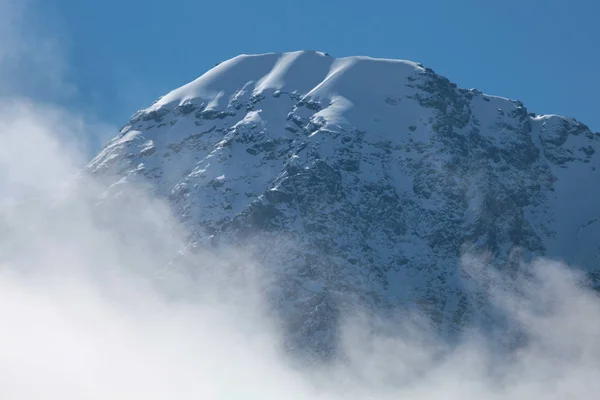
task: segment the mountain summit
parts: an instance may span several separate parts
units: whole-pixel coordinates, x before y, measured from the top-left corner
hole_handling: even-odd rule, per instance
[[[599,135],[572,118],[530,113],[521,102],[463,89],[418,63],[363,57],[333,58],[321,52],[302,51],[239,56],[220,64],[192,82],[165,95],[148,108],[135,114],[119,133],[86,168],[90,173],[116,177],[107,188],[107,196],[118,193],[121,186],[133,181],[147,182],[158,195],[167,198],[175,213],[193,234],[190,242],[209,245],[252,242],[261,261],[273,267],[280,281],[271,298],[290,331],[290,345],[327,355],[334,350],[339,311],[357,302],[372,310],[415,310],[429,318],[442,333],[454,334],[467,324],[489,317],[485,299],[467,288],[459,260],[464,251],[488,252],[493,267],[509,275],[520,268],[519,260],[540,256],[563,259],[586,270],[595,283],[600,276],[600,210]]]

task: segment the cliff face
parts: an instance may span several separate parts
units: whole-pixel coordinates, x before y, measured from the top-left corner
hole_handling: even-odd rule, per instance
[[[466,288],[458,260],[464,250],[490,251],[493,265],[508,275],[519,268],[518,259],[541,255],[560,258],[586,269],[592,279],[600,277],[598,262],[600,251],[600,177],[597,167],[600,135],[573,119],[553,115],[535,116],[522,103],[461,88],[417,63],[359,57],[335,59],[318,52],[289,53],[242,56],[226,61],[192,82],[164,96],[147,109],[136,113],[122,130],[86,168],[89,173],[118,176],[107,188],[108,197],[133,180],[148,183],[157,194],[168,199],[176,214],[194,234],[190,241],[197,244],[242,243],[251,240],[258,257],[275,268],[280,281],[271,297],[290,329],[290,344],[327,354],[333,350],[338,312],[356,301],[373,310],[416,309],[431,319],[442,332],[453,333],[474,319],[489,318],[485,297]]]

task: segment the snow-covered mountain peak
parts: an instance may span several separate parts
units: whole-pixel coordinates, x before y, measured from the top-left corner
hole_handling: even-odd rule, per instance
[[[337,309],[348,306],[349,298],[360,298],[375,311],[410,306],[431,317],[443,332],[456,332],[471,319],[489,316],[484,299],[467,289],[457,261],[465,248],[490,251],[495,266],[509,273],[519,267],[518,258],[546,255],[567,260],[588,270],[591,280],[600,283],[600,208],[595,200],[600,197],[600,136],[572,118],[530,113],[523,103],[462,88],[418,63],[362,57],[333,58],[323,53],[305,51],[239,56],[223,62],[194,81],[162,97],[150,107],[135,114],[120,132],[86,168],[90,173],[116,176],[107,187],[106,196],[118,194],[121,186],[133,181],[147,182],[158,195],[167,198],[177,216],[191,229],[193,243],[242,243],[251,239],[259,242],[257,256],[277,270],[281,291],[272,295],[301,346],[329,352],[334,342]],[[292,249],[273,246],[281,237],[294,244]]]

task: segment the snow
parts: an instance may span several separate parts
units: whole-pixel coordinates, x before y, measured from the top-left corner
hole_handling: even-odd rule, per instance
[[[415,63],[407,61],[371,58],[358,56],[335,59],[315,51],[298,51],[286,53],[270,53],[254,55],[241,55],[218,65],[197,79],[165,95],[145,111],[154,111],[166,106],[171,107],[180,105],[187,101],[206,102],[211,109],[223,108],[232,99],[240,96],[239,88],[244,87],[243,93],[261,94],[267,91],[291,92],[296,90],[300,95],[321,99],[330,99],[334,96],[343,96],[351,101],[370,93],[375,97],[384,97],[402,92],[406,77],[424,69]],[[365,82],[363,76],[368,76],[373,78]],[[390,83],[389,77],[394,78]]]
[[[408,61],[380,59],[365,57],[348,57],[339,59],[334,62],[328,75],[306,95],[310,98],[329,99],[333,95],[342,96],[354,102],[362,99],[367,100],[373,98],[383,98],[396,95],[406,90],[407,77],[425,70],[416,64]]]
[[[257,84],[254,93],[259,94],[269,90],[284,92],[290,92],[295,90],[301,93],[305,93],[313,89],[316,83],[321,81],[326,74],[328,74],[334,59],[330,57],[314,52],[300,51],[289,53],[283,53],[274,66]]]
[[[164,96],[147,110],[150,111],[155,110],[167,105],[180,105],[185,101],[199,98],[220,105],[219,100],[224,97],[229,98],[248,82],[253,80],[258,76],[265,76],[275,65],[278,58],[278,54],[270,53],[271,54],[251,55],[241,55],[226,61],[218,65],[197,79],[179,88],[172,91]]]
[[[341,130],[345,127],[348,127],[350,124],[344,116],[350,112],[355,105],[345,97],[335,95],[331,97],[330,106],[316,113],[313,118],[315,122],[325,121],[325,128],[329,130]]]

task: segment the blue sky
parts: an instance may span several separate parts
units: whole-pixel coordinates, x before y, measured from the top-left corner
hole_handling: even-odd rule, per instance
[[[70,0],[44,0],[40,18],[60,35],[68,66],[68,78],[79,89],[71,103],[97,114],[103,120],[120,125],[136,110],[147,106],[157,97],[195,78],[219,62],[241,53],[248,53],[310,49],[326,51],[335,56],[358,55],[406,59],[421,62],[465,88],[475,87],[488,93],[523,101],[531,111],[541,114],[555,113],[574,117],[600,132],[600,114],[598,98],[600,91],[600,54],[597,50],[600,34],[597,18],[600,13],[600,2],[592,0],[550,1],[522,0],[436,0],[424,1],[376,0],[365,1],[347,0],[243,0],[214,1],[114,0],[92,1]]]

